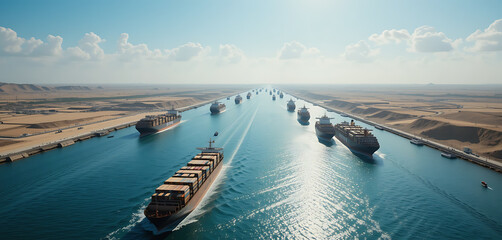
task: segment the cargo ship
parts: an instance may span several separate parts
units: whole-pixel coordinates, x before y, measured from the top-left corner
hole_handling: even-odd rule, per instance
[[[275,93],[272,97],[272,100],[276,100],[276,98]]]
[[[308,110],[309,109],[305,107],[305,105],[297,111],[297,118],[299,122],[304,123],[308,123],[308,122],[310,118],[310,114]]]
[[[332,138],[335,134],[335,129],[333,125],[329,120],[334,118],[329,118],[326,114],[321,117],[316,119],[320,120],[316,122],[315,127],[316,135],[320,138],[326,140],[331,140]]]
[[[279,97],[282,98],[284,97],[284,95],[281,91]]]
[[[211,113],[215,114],[223,112],[226,108],[226,105],[222,103],[215,101],[210,107],[210,109]]]
[[[247,99],[250,99],[252,95],[251,92],[248,92],[247,97],[246,95]]]
[[[356,125],[353,119],[350,124],[345,121],[339,124],[335,124],[335,137],[346,146],[353,151],[367,155],[371,156],[374,152],[378,150],[380,146],[376,137],[370,132],[372,130],[365,128],[364,129],[360,126]]]
[[[201,148],[196,148],[202,151],[194,157],[183,167],[156,189],[154,194],[151,197],[151,201],[144,211],[146,217],[156,228],[160,232],[166,232],[171,231],[197,207],[210,187],[216,179],[222,168],[224,156],[223,152],[223,148],[216,148],[211,145],[215,142],[210,140],[209,147]]]
[[[180,123],[181,117],[177,110],[173,109],[169,110],[166,114],[154,115],[148,115],[136,123],[136,128],[140,134],[140,136],[144,136],[163,131]]]
[[[239,95],[236,96],[234,102],[235,100],[235,104],[239,104],[242,103],[242,97]]]
[[[291,99],[290,99],[287,104],[287,109],[288,111],[293,112],[295,110],[296,106],[293,100]]]

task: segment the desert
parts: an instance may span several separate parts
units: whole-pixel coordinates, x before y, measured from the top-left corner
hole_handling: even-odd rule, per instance
[[[101,86],[44,86],[29,84],[22,84],[0,83],[0,155],[5,157],[10,154],[24,151],[28,149],[79,137],[103,130],[134,123],[147,115],[160,114],[172,108],[182,110],[235,94],[246,89],[241,86],[186,86],[182,85],[168,86],[163,85],[153,86],[137,86],[123,85]]]
[[[428,84],[426,85],[337,85],[283,86],[284,90],[290,92],[296,96],[307,99],[315,103],[329,107],[367,119],[382,125],[390,127],[410,133],[425,139],[429,139],[457,149],[470,148],[474,153],[502,163],[502,87],[495,85],[442,85]]]

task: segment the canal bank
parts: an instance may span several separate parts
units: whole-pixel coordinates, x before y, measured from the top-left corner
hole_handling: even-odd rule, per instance
[[[304,99],[314,105],[320,106],[330,111],[345,115],[356,120],[363,122],[374,127],[381,127],[385,131],[395,134],[404,138],[410,139],[419,139],[423,141],[424,145],[438,150],[447,153],[453,154],[458,158],[472,162],[481,166],[489,168],[497,172],[502,173],[502,163],[483,157],[465,153],[461,150],[438,143],[434,141],[417,136],[400,130],[383,125],[377,123],[367,119],[340,110],[326,105],[322,102],[318,102],[303,96],[297,96],[293,94],[289,93],[288,94],[298,99]]]

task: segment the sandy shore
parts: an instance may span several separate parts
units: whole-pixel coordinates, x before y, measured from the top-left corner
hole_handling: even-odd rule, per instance
[[[97,132],[133,124],[147,115],[160,114],[173,107],[181,111],[187,110],[240,92],[245,89],[233,88],[214,88],[206,89],[199,87],[184,88],[163,90],[155,89],[154,93],[147,89],[133,90],[129,89],[123,90],[112,89],[98,94],[94,91],[79,89],[79,93],[74,95],[79,97],[70,98],[72,92],[44,92],[46,99],[42,100],[34,97],[40,94],[39,92],[33,93],[29,92],[19,93],[15,103],[7,102],[0,103],[0,118],[3,124],[0,125],[0,154],[4,159],[8,156],[16,156],[24,159],[27,155],[21,157],[22,153],[37,153],[44,146],[51,146],[69,140],[78,140],[82,137],[93,135]],[[8,94],[0,95],[0,100],[9,98]],[[85,94],[86,90],[89,94]]]
[[[500,125],[502,117],[502,101],[499,97],[499,92],[491,90],[492,96],[486,94],[486,90],[472,91],[463,91],[453,88],[446,91],[437,92],[431,91],[403,89],[372,89],[368,90],[342,89],[306,87],[302,88],[284,87],[285,91],[293,95],[329,109],[340,112],[374,125],[384,126],[388,131],[407,138],[421,138],[431,147],[447,151],[452,151],[462,158],[500,168],[502,161],[499,154],[502,149],[502,130]],[[463,153],[464,147],[469,147],[479,156]]]

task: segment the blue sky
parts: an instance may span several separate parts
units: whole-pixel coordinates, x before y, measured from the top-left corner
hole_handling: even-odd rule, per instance
[[[172,49],[187,43],[197,43],[210,50],[208,55],[218,55],[217,49],[223,44],[231,44],[244,53],[247,59],[272,58],[277,56],[286,43],[294,41],[308,48],[314,48],[325,58],[340,58],[351,44],[356,44],[362,40],[368,43],[368,37],[390,29],[406,30],[411,34],[420,26],[432,26],[436,32],[442,32],[452,42],[458,39],[464,40],[478,29],[482,31],[495,21],[502,18],[502,1],[443,1],[399,1],[395,0],[375,1],[329,1],[325,0],[267,1],[256,0],[252,1],[109,1],[29,1],[19,0],[13,1],[1,0],[0,5],[0,27],[9,28],[16,32],[18,37],[26,39],[35,38],[44,41],[49,34],[62,37],[62,49],[76,46],[86,33],[93,33],[105,40],[99,43],[105,54],[112,54],[118,51],[117,44],[122,33],[127,33],[129,42],[133,44],[145,43],[149,49]],[[376,51],[371,50],[369,56],[380,56],[374,59],[403,57],[407,59],[423,58],[425,55],[413,55],[406,52],[404,47],[397,50],[387,46],[368,46]],[[495,60],[500,60],[500,53],[496,52]],[[15,79],[15,72],[8,76]]]

